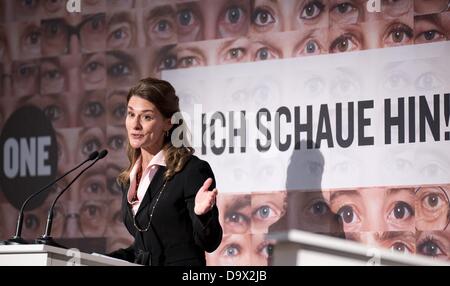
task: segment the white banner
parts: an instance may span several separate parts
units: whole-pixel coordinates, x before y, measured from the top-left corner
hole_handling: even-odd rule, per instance
[[[181,101],[181,109],[193,135],[192,140],[197,154],[212,165],[220,189],[224,192],[242,192],[287,190],[313,190],[334,188],[435,184],[450,183],[450,128],[449,124],[450,86],[450,41],[431,44],[372,50],[233,65],[211,66],[193,69],[166,71],[162,77],[174,84]]]

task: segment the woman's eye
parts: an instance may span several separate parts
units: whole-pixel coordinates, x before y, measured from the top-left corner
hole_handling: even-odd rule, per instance
[[[444,34],[439,31],[435,30],[427,30],[429,31],[425,31],[417,35],[415,39],[415,43],[421,43],[430,42],[443,41],[447,40],[447,38]]]
[[[112,149],[117,150],[122,149],[124,146],[125,141],[123,136],[117,135],[118,136],[114,136],[109,139],[108,146],[110,146]]]
[[[27,46],[34,45],[38,45],[40,42],[40,37],[41,35],[38,29],[35,29],[31,31],[26,35],[25,34],[24,41],[24,45]]]
[[[402,24],[398,24],[391,29],[387,36],[386,43],[385,41],[386,46],[392,46],[408,44],[412,38],[413,36],[413,30],[409,27],[406,25]]]
[[[39,224],[39,220],[37,216],[33,214],[29,214],[25,216],[24,223],[25,227],[30,230],[34,230],[38,228],[40,223]]]
[[[441,248],[434,240],[435,239],[427,239],[427,240],[419,244],[417,248],[417,252],[420,254],[428,256],[435,257],[444,255],[444,251]]]
[[[101,145],[98,139],[92,139],[88,141],[83,145],[81,152],[82,151],[83,154],[89,154],[93,152],[94,151],[99,149]]]
[[[94,219],[100,216],[101,215],[101,211],[99,207],[94,205],[90,205],[85,208],[84,212],[87,216],[90,219]]]
[[[59,69],[50,69],[52,70],[48,70],[43,73],[43,78],[47,80],[56,80],[62,77],[62,75]]]
[[[125,104],[121,104],[114,108],[112,113],[113,115],[116,119],[120,119],[124,118],[124,117],[126,113],[126,106]]]
[[[399,220],[405,220],[411,218],[413,215],[414,217],[414,210],[408,203],[401,201],[400,201],[396,203],[393,209],[389,215],[389,218]]]
[[[125,28],[121,28],[114,30],[112,33],[113,38],[117,40],[119,40],[125,38],[127,34],[126,32],[127,32]]]
[[[23,64],[25,65],[21,65],[15,72],[19,80],[23,80],[29,78],[31,78],[35,76],[37,72],[37,68],[33,65]]]
[[[58,19],[54,20],[49,20],[44,22],[44,31],[43,29],[44,38],[51,40],[64,35],[64,29],[65,25],[63,21]]]
[[[100,117],[105,111],[105,110],[103,106],[100,102],[90,102],[86,104],[83,114],[84,116],[94,118]]]
[[[102,192],[102,188],[103,189],[101,184],[99,183],[92,183],[90,184],[89,184],[86,190],[89,193],[94,194],[98,194]]]
[[[232,24],[236,24],[241,18],[243,14],[243,13],[242,9],[236,6],[232,6],[226,10],[225,17],[225,23]]]
[[[103,65],[102,63],[95,61],[91,61],[85,66],[84,71],[86,73],[92,73],[98,71]]]
[[[178,13],[178,17],[177,17],[179,25],[184,26],[190,26],[194,24],[195,23],[195,19],[194,15],[192,11],[188,9],[184,9]]]
[[[158,70],[162,70],[175,69],[177,66],[177,58],[174,56],[168,56],[164,58],[163,58],[160,63],[158,67]]]
[[[312,40],[307,41],[305,45],[303,50],[300,52],[303,54],[319,54],[321,51],[320,45],[317,42],[317,41],[310,39]]]
[[[330,46],[330,53],[346,52],[355,50],[359,47],[358,46],[353,36],[348,34],[345,34],[340,36],[333,41]]]
[[[112,65],[108,70],[108,75],[115,77],[127,76],[131,74],[131,70],[130,66],[125,63],[119,63]]]
[[[125,24],[121,24],[113,26],[110,30],[109,34],[107,38],[107,43],[108,47],[115,48],[125,48],[130,46],[131,44],[131,29],[128,23],[123,23]]]
[[[255,55],[255,61],[261,60],[265,60],[274,59],[278,58],[279,56],[275,54],[272,50],[267,47],[263,47],[259,49],[258,49]]]
[[[224,250],[223,251],[223,255],[229,257],[234,257],[239,255],[241,251],[241,247],[239,245],[235,244],[231,244],[231,245],[226,246]]]
[[[262,220],[275,216],[275,213],[270,206],[266,205],[262,205],[264,206],[259,207],[254,213],[257,219]]]
[[[98,15],[93,17],[88,25],[88,28],[89,26],[91,32],[95,33],[99,33],[104,30],[106,22],[105,19],[104,15],[100,14]]]
[[[240,224],[244,223],[248,223],[250,220],[248,217],[238,212],[232,212],[226,216],[226,220],[229,222]]]
[[[421,203],[424,208],[431,211],[434,210],[439,209],[446,204],[446,201],[442,198],[441,197],[439,193],[428,193],[421,199]]]
[[[228,51],[225,57],[225,61],[230,61],[234,62],[235,61],[240,61],[246,54],[246,50],[243,48],[233,48],[229,50]]]
[[[155,24],[153,31],[154,30],[155,32],[162,33],[169,31],[172,27],[171,28],[171,24],[168,20],[163,19],[159,21]]]
[[[309,212],[315,216],[322,216],[327,214],[331,212],[330,211],[328,204],[322,201],[320,201],[313,203],[313,205],[309,208]]]
[[[412,253],[412,252],[405,243],[401,242],[396,242],[391,246],[391,250],[398,252],[405,253]]]
[[[345,224],[348,224],[355,223],[359,220],[356,214],[351,206],[344,206],[340,208],[337,213]]]
[[[336,11],[340,13],[341,14],[345,14],[350,12],[354,9],[355,9],[353,5],[351,3],[345,2],[346,3],[341,3],[336,5],[332,10],[332,11]]]
[[[273,16],[268,10],[261,8],[257,8],[254,12],[252,16],[252,21],[256,26],[260,26],[261,27],[266,26],[275,22],[275,18]]]
[[[179,58],[178,67],[181,68],[186,68],[198,66],[200,65],[200,62],[196,57],[192,56],[186,56],[188,57],[184,57],[180,59]]]
[[[62,112],[59,106],[55,105],[52,105],[45,107],[44,110],[43,109],[45,116],[51,121],[55,121],[61,118],[62,114]]]
[[[324,8],[324,4],[323,4],[319,1],[312,1],[306,5],[301,12],[300,17],[302,19],[310,20],[318,17]]]

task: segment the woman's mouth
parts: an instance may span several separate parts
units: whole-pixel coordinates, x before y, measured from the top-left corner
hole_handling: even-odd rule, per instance
[[[134,139],[140,139],[144,137],[144,135],[142,134],[131,134],[131,137]]]

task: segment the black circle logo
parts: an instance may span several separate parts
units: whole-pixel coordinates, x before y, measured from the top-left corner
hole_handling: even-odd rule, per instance
[[[19,209],[23,202],[33,193],[37,191],[55,178],[57,170],[57,145],[55,133],[51,123],[40,109],[34,106],[29,105],[20,108],[11,115],[5,124],[0,137],[0,181],[1,189],[4,193],[8,201],[15,207]],[[41,205],[47,197],[49,192],[43,192],[45,193],[31,200],[27,209],[33,209]]]

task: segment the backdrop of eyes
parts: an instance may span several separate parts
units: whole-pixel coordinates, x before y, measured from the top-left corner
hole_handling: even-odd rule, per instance
[[[191,131],[191,142],[199,156],[209,161],[217,177],[219,191],[218,206],[225,237],[216,252],[206,255],[209,265],[268,265],[274,243],[266,238],[267,233],[292,228],[335,236],[389,249],[450,259],[449,201],[450,191],[449,122],[450,94],[450,14],[448,1],[401,0],[395,1],[380,0],[378,7],[367,7],[365,0],[284,0],[114,1],[110,0],[82,1],[81,13],[68,13],[65,8],[66,1],[24,0],[1,0],[0,19],[0,131],[4,130],[14,112],[30,104],[38,107],[54,128],[57,151],[56,175],[60,175],[86,158],[92,151],[107,148],[110,152],[106,160],[100,161],[73,184],[57,205],[52,236],[85,251],[110,251],[131,244],[131,239],[122,225],[120,211],[121,191],[115,181],[117,174],[128,164],[125,156],[126,136],[124,125],[127,90],[140,79],[149,76],[170,80],[177,89],[184,118]],[[8,239],[14,232],[16,218],[23,194],[37,190],[41,185],[12,190],[2,182],[0,196],[0,239]],[[33,240],[44,232],[46,212],[55,195],[74,178],[68,175],[26,212],[23,236]],[[1,148],[3,161],[1,171],[20,165],[19,180],[33,176],[28,160],[6,154],[16,149],[6,148],[4,139]],[[26,144],[18,149],[33,153]]]

